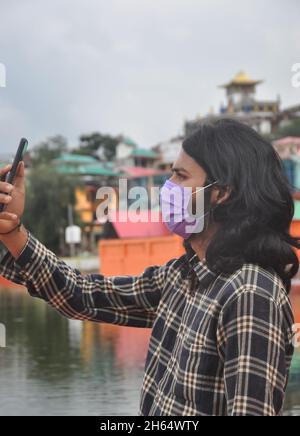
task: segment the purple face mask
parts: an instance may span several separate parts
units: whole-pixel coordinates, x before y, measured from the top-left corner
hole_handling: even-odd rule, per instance
[[[217,181],[196,190],[195,193],[202,193],[196,197],[196,210],[194,214],[192,212],[192,196],[193,192],[191,187],[183,187],[174,183],[169,180],[167,180],[161,189],[160,194],[161,208],[163,220],[171,232],[176,234],[187,240],[192,234],[202,232],[204,227],[204,218],[209,212],[204,213],[204,190],[209,187],[217,183]]]

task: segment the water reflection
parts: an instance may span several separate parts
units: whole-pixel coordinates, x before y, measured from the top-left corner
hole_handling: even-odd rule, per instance
[[[63,318],[41,301],[28,297],[26,291],[17,289],[0,290],[0,321],[6,325],[7,333],[7,349],[0,349],[0,415],[133,415],[137,414],[145,359],[150,335],[150,330],[72,321]],[[300,353],[299,348],[295,354],[292,367],[286,403],[286,414],[300,415]],[[300,323],[300,291],[298,290],[291,295],[297,318]]]

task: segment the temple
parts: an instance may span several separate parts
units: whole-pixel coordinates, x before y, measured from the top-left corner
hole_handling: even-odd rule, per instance
[[[218,114],[210,113],[204,117],[199,117],[196,119],[185,122],[185,134],[189,135],[195,130],[202,120],[224,117],[232,117],[248,124],[260,133],[264,135],[270,134],[279,126],[281,126],[296,118],[300,118],[300,105],[282,110],[280,108],[280,100],[279,95],[276,100],[260,100],[256,98],[256,87],[265,81],[252,79],[246,72],[241,71],[232,79],[228,83],[218,86],[226,91],[226,104],[221,104],[220,110]]]

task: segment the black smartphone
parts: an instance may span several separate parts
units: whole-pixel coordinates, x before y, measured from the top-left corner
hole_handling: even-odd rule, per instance
[[[20,143],[13,161],[11,170],[0,180],[4,181],[10,184],[13,184],[16,174],[19,163],[23,160],[24,154],[26,153],[28,145],[28,142],[26,138],[21,138]],[[4,204],[0,204],[0,211],[1,213],[4,209],[6,205]]]

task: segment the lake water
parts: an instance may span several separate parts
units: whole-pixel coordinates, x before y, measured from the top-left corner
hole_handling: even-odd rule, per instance
[[[63,318],[41,301],[29,297],[25,291],[17,289],[4,290],[0,289],[0,322],[5,324],[7,332],[7,348],[0,348],[0,415],[120,415],[136,415],[139,407],[139,399],[145,361],[150,335],[150,330],[72,321]],[[300,349],[297,349],[293,361],[286,401],[286,414],[300,415]],[[300,310],[300,291],[291,295],[296,312]]]

